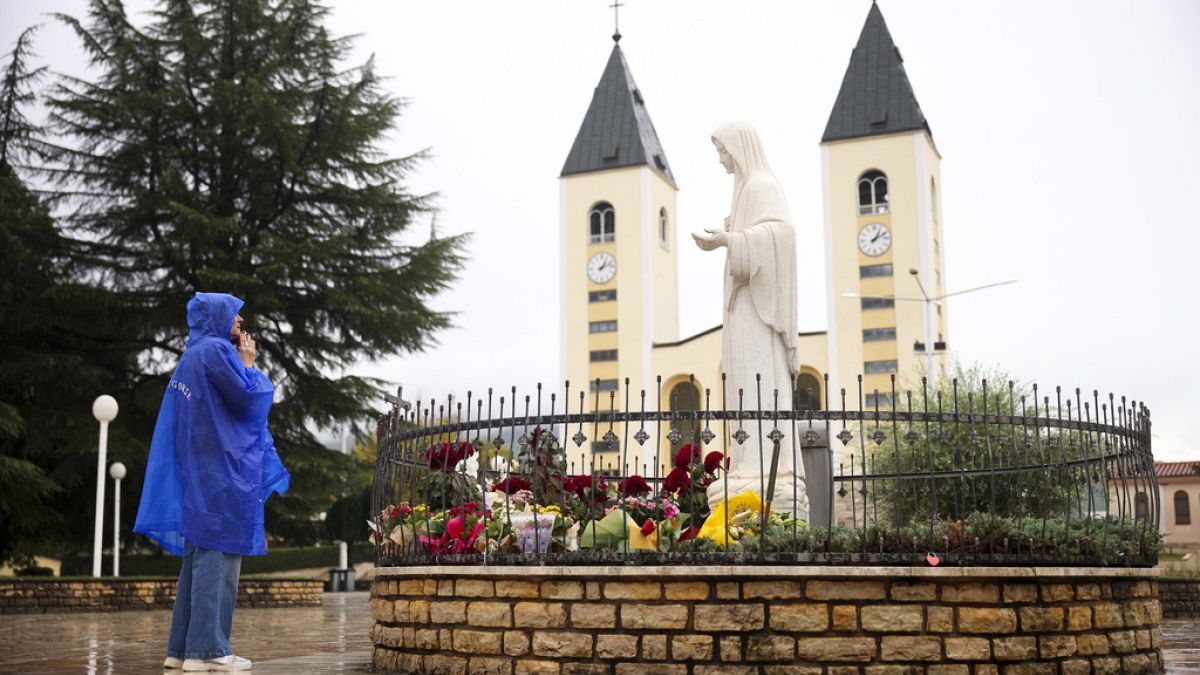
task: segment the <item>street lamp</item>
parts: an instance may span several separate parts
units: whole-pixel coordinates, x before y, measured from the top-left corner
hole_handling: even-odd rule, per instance
[[[108,395],[103,395],[94,400],[92,411],[95,419],[100,422],[99,449],[97,477],[96,507],[94,525],[93,577],[99,577],[101,571],[102,519],[104,503],[105,483],[105,471],[108,435],[108,425],[118,415],[118,405],[116,400]]]
[[[915,280],[921,293],[921,297],[872,296],[855,293],[842,293],[841,297],[850,298],[924,302],[923,330],[925,339],[923,343],[919,341],[914,344],[915,352],[924,354],[926,358],[926,374],[932,380],[937,381],[933,369],[933,358],[936,353],[945,351],[945,342],[932,340],[931,329],[931,305],[951,297],[966,294],[993,287],[1015,283],[1017,279],[1011,279],[944,294],[936,297],[930,297],[921,282],[918,270],[910,267],[909,272]]]
[[[112,576],[119,577],[120,517],[120,488],[121,480],[126,476],[126,468],[122,462],[116,462],[109,468],[109,474],[114,480],[114,491],[113,538],[113,561]]]

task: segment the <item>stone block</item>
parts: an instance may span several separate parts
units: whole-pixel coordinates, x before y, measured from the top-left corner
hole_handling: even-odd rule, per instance
[[[1076,637],[1078,654],[1086,656],[1093,655],[1104,655],[1110,653],[1110,647],[1107,636],[1100,634],[1085,634]]]
[[[609,582],[604,585],[604,597],[613,600],[658,600],[662,594],[662,584],[658,582]]]
[[[942,638],[930,636],[888,636],[881,639],[881,659],[889,661],[936,661],[941,659]]]
[[[706,635],[677,635],[672,638],[671,645],[671,659],[676,660],[698,660],[707,661],[712,659],[713,653],[713,637]]]
[[[705,582],[668,582],[663,585],[665,596],[667,600],[708,600],[710,593],[709,583]]]
[[[975,675],[998,675],[999,671],[999,666],[992,664],[979,664],[975,666]]]
[[[1022,663],[1018,664],[1010,664],[1003,666],[1003,675],[1057,675],[1057,665],[1053,663]]]
[[[998,584],[979,582],[968,582],[964,583],[943,584],[941,590],[941,603],[995,603],[999,601],[1000,594]]]
[[[439,649],[439,632],[435,629],[416,629],[414,636],[414,646],[416,649],[429,650],[434,650]]]
[[[539,598],[539,583],[535,581],[513,580],[500,580],[495,582],[495,593],[496,597],[516,598]]]
[[[374,597],[369,600],[370,607],[373,620],[380,622],[392,622],[395,620],[394,613],[394,603],[392,600],[380,597]]]
[[[955,660],[972,661],[982,661],[991,659],[991,646],[989,640],[982,638],[957,638],[947,637],[945,641],[945,651],[947,658]]]
[[[763,599],[768,600],[791,599],[798,599],[803,597],[803,587],[800,581],[777,580],[775,581],[748,581],[743,583],[742,593],[744,599]]]
[[[1036,601],[1037,597],[1037,585],[1028,583],[1009,583],[1003,585],[1003,601],[1006,603],[1028,603]]]
[[[941,633],[949,633],[953,632],[953,609],[948,607],[936,606],[929,606],[927,609],[927,619],[926,628],[928,632]]]
[[[857,666],[828,666],[828,675],[860,675],[861,671],[861,668]]]
[[[793,661],[795,653],[795,641],[792,637],[772,635],[751,635],[747,637],[746,652],[746,661]]]
[[[453,596],[454,592],[454,580],[443,579],[441,580],[437,580],[437,588],[436,595],[441,596]]]
[[[822,637],[818,638],[797,638],[797,650],[799,659],[805,661],[861,661],[865,662],[873,659],[876,654],[876,643],[874,638],[864,637],[843,638],[839,637]]]
[[[565,626],[566,620],[565,604],[559,603],[517,602],[513,608],[514,626],[532,628],[560,628]]]
[[[528,654],[530,650],[530,640],[529,635],[521,631],[505,631],[503,634],[503,650],[504,654],[515,657],[523,656]]]
[[[1060,607],[1021,607],[1019,611],[1020,625],[1023,632],[1047,632],[1063,630],[1064,622],[1064,609]]]
[[[923,607],[916,605],[870,605],[861,607],[860,614],[862,629],[866,631],[890,633],[901,632],[922,632],[925,620]]]
[[[460,579],[455,582],[455,594],[461,597],[494,597],[494,589],[492,580],[480,579]]]
[[[562,671],[563,675],[608,675],[611,671],[611,667],[606,664],[574,663],[567,663],[562,665]]]
[[[1118,658],[1103,658],[1092,660],[1093,672],[1096,675],[1119,675],[1122,671],[1121,660]]]
[[[1114,651],[1121,654],[1125,654],[1130,653],[1136,650],[1136,639],[1132,630],[1125,630],[1123,631],[1115,631],[1108,633],[1109,641]]]
[[[1146,621],[1149,624],[1155,625],[1160,624],[1163,618],[1161,601],[1155,597],[1144,601]]]
[[[759,668],[751,666],[734,666],[723,664],[721,665],[695,665],[693,672],[697,675],[759,675]],[[768,666],[765,672],[770,673],[775,673],[771,666]],[[814,675],[820,675],[820,670],[812,671]],[[790,673],[794,671],[777,671],[781,673],[785,672]]]
[[[687,675],[687,666],[680,664],[648,664],[640,662],[634,662],[632,663],[621,663],[616,665],[616,675]]]
[[[970,667],[965,664],[941,664],[939,665],[930,665],[925,673],[928,675],[969,675]]]
[[[1017,625],[1016,613],[1013,609],[1003,608],[984,608],[960,607],[956,610],[959,630],[964,633],[985,633],[1000,634],[1013,633]]]
[[[727,600],[735,600],[740,599],[740,585],[736,582],[718,582],[716,585],[716,595],[718,599]]]
[[[994,658],[999,661],[1013,661],[1036,658],[1038,651],[1036,638],[1031,636],[995,638],[992,643]]]
[[[1093,607],[1094,621],[1094,626],[1099,629],[1115,628],[1119,628],[1123,626],[1123,617],[1121,609],[1119,605],[1111,603],[1098,604]]]
[[[1042,658],[1060,658],[1066,656],[1073,656],[1077,651],[1077,642],[1075,636],[1063,635],[1057,636],[1041,636],[1038,638],[1039,644],[1039,652]]]
[[[505,602],[478,601],[469,603],[467,611],[467,622],[470,626],[507,628],[512,626],[512,615],[510,603]]]
[[[632,635],[610,634],[597,635],[595,645],[596,657],[604,659],[611,659],[628,658],[637,653],[638,637]]]
[[[825,630],[829,627],[828,606],[824,604],[796,604],[784,605],[771,605],[769,609],[769,624],[772,630],[796,632],[816,632]]]
[[[616,624],[616,606],[607,604],[583,603],[577,603],[570,606],[571,627],[588,629],[603,628],[614,628]]]
[[[1062,675],[1091,675],[1091,664],[1087,660],[1079,659],[1073,659],[1064,661],[1060,664]]]
[[[1163,644],[1163,636],[1161,628],[1162,627],[1156,626],[1150,630],[1151,642],[1152,649],[1160,649]]]
[[[437,624],[457,624],[466,622],[466,601],[436,601],[429,604],[429,622]]]
[[[446,651],[453,651],[453,629],[438,629],[439,639],[439,649]]]
[[[518,660],[516,666],[515,675],[559,675],[560,671],[560,664],[555,661],[525,660]]]
[[[1092,626],[1092,608],[1087,606],[1078,606],[1068,608],[1067,615],[1067,631],[1083,631],[1090,630]]]
[[[1143,598],[1153,596],[1153,593],[1150,582],[1145,580],[1133,582],[1132,589],[1132,597]]]
[[[425,580],[421,579],[403,579],[390,581],[389,590],[391,594],[405,596],[420,596],[426,594],[425,587]]]
[[[643,635],[641,641],[641,654],[643,659],[657,661],[662,661],[667,659],[667,635]]]
[[[832,608],[833,626],[833,630],[838,631],[854,631],[858,630],[858,624],[857,607],[853,605],[837,605]]]
[[[602,598],[601,582],[591,581],[587,581],[585,584],[585,597],[590,600],[596,600]]]
[[[895,665],[880,665],[866,666],[863,671],[864,675],[919,675],[923,672],[917,666],[893,664]]]
[[[1099,584],[1095,583],[1080,583],[1076,585],[1075,594],[1076,599],[1084,601],[1098,600],[1102,598],[1102,594]]]
[[[695,631],[702,632],[736,631],[743,632],[763,629],[765,621],[765,616],[764,604],[734,604],[732,605],[703,605],[695,607],[694,625]],[[624,608],[622,610],[624,620]]]
[[[1041,597],[1043,602],[1061,602],[1074,600],[1075,598],[1073,585],[1069,583],[1048,583],[1041,585],[1040,589]]]
[[[535,656],[562,658],[591,658],[593,646],[593,636],[586,633],[570,631],[537,631],[533,633],[532,646],[532,651]]]
[[[929,582],[892,582],[890,589],[890,596],[892,600],[899,601],[912,601],[931,602],[936,600],[936,584]]]
[[[431,654],[423,656],[423,672],[433,675],[465,675],[467,671],[467,666],[468,662],[467,658],[440,654]]]
[[[391,668],[402,672],[426,672],[423,655],[404,653],[399,653]]]
[[[724,662],[731,663],[743,661],[742,644],[742,637],[738,636],[723,636],[719,638],[719,659]]]
[[[576,600],[583,598],[583,586],[582,582],[576,581],[546,581],[541,584],[540,590],[541,598],[546,599]]]
[[[1140,600],[1131,600],[1123,603],[1122,608],[1122,615],[1125,627],[1134,628],[1144,625],[1147,621],[1145,606],[1144,602]]]
[[[806,583],[807,598],[814,600],[881,600],[886,598],[884,583],[880,581],[851,581],[829,580],[813,580]]]
[[[1128,674],[1133,675],[1139,675],[1145,673],[1153,673],[1158,672],[1155,662],[1146,654],[1136,654],[1123,657],[1121,661],[1123,671]]]
[[[1135,636],[1136,646],[1138,650],[1147,650],[1151,648],[1151,635],[1150,630],[1145,629],[1135,631]]]
[[[677,630],[686,628],[688,621],[688,607],[684,605],[672,604],[621,604],[621,626],[630,629],[672,629]],[[697,613],[702,608],[697,607]]]
[[[501,658],[493,658],[476,656],[469,659],[468,672],[472,675],[511,675],[513,671],[512,663],[509,659]]]

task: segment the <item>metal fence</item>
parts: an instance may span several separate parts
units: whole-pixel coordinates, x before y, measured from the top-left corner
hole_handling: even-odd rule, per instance
[[[378,456],[370,521],[377,565],[484,564],[685,564],[1154,565],[1159,547],[1159,499],[1150,446],[1150,414],[1144,404],[1094,392],[1018,388],[1012,383],[946,381],[939,388],[923,381],[912,391],[898,391],[893,375],[890,393],[864,392],[861,376],[854,391],[829,396],[827,378],[821,391],[728,392],[724,376],[719,389],[663,399],[661,377],[650,392],[625,385],[612,392],[599,387],[495,391],[409,403],[400,390],[378,425]],[[730,495],[729,458],[743,453],[760,467],[758,488]],[[789,456],[804,475],[772,486]]]

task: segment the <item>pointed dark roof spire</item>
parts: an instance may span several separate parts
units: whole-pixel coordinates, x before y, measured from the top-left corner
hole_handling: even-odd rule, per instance
[[[633,80],[622,51],[617,44],[613,49],[562,171],[561,176],[629,166],[647,165],[675,186],[675,181],[640,92]]]
[[[878,5],[873,2],[856,46],[852,53],[842,84],[822,138],[822,142],[913,130],[924,129],[932,136],[931,131],[918,103],[902,64],[902,58],[892,39]]]

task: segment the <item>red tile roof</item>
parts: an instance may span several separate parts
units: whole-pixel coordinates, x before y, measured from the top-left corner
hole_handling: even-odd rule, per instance
[[[1155,462],[1155,473],[1158,478],[1171,477],[1182,477],[1197,476],[1196,467],[1200,463],[1200,459],[1196,461],[1170,462]]]

